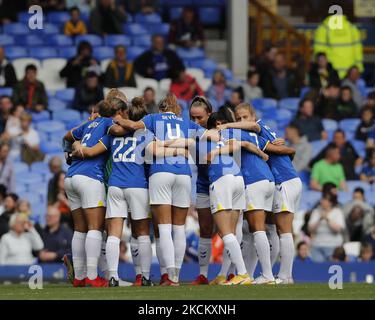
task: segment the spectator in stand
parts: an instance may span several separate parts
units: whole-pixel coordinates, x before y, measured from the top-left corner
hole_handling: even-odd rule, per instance
[[[203,27],[198,18],[193,8],[189,7],[185,7],[182,12],[181,17],[171,23],[169,37],[169,43],[177,46],[186,48],[199,47],[204,47],[204,32]]]
[[[337,197],[331,194],[325,194],[321,200],[320,207],[314,210],[311,215],[308,225],[308,228],[312,236],[311,257],[314,262],[322,262],[329,261],[336,247],[341,246],[344,240],[342,232],[345,230],[345,222],[343,212],[337,206]]]
[[[256,71],[248,71],[247,75],[247,79],[246,83],[242,85],[243,91],[244,91],[244,95],[246,100],[249,101],[253,99],[262,98],[263,96],[263,92],[261,88],[259,86],[260,76],[258,72]]]
[[[297,253],[295,259],[295,261],[302,262],[310,262],[312,261],[310,257],[309,248],[308,244],[304,241],[302,241],[297,244]]]
[[[375,181],[375,151],[373,148],[370,152],[369,159],[364,165],[360,174],[360,180],[363,181],[373,184]]]
[[[360,78],[360,72],[358,67],[354,66],[350,68],[349,69],[346,76],[346,77],[342,82],[342,86],[344,87],[348,87],[351,89],[353,100],[359,109],[360,108],[361,108],[364,102],[362,96],[361,92],[358,85],[358,82]]]
[[[2,139],[6,141],[10,141],[10,139],[18,135],[21,131],[21,116],[25,111],[24,107],[21,105],[17,105],[19,106],[12,106],[11,112],[6,124],[5,131],[2,137]]]
[[[51,204],[50,201],[52,194],[54,191],[55,183],[54,176],[60,172],[63,171],[63,166],[62,168],[63,163],[61,158],[57,156],[55,156],[51,158],[48,163],[50,174],[52,174],[52,178],[48,181],[48,190],[47,195],[48,203]]]
[[[199,95],[200,96],[204,95],[204,92],[199,85],[195,78],[187,74],[185,70],[181,70],[178,74],[178,76],[172,80],[170,88],[170,92],[174,94],[177,98],[183,100],[188,101],[192,100],[195,96]]]
[[[67,197],[65,193],[64,185],[65,173],[64,171],[59,171],[61,172],[56,173],[52,179],[52,183],[51,192],[49,192],[47,197],[48,199],[48,205],[53,206],[57,208],[61,214],[61,223],[68,224],[66,225],[72,226],[72,218],[71,218],[69,205]]]
[[[10,149],[9,144],[3,142],[1,143],[0,144],[0,184],[6,186],[8,192],[14,192],[15,188],[15,181],[14,176],[13,165],[12,161],[9,157],[9,153]]]
[[[92,32],[98,35],[103,36],[110,34],[120,34],[124,32],[122,26],[126,21],[126,14],[122,8],[116,8],[114,0],[99,0],[98,5],[92,11],[90,15],[90,24]]]
[[[40,139],[39,134],[31,125],[32,121],[32,117],[29,113],[25,112],[20,116],[21,126],[21,130],[18,135],[12,138],[11,143],[11,151],[12,157],[16,157],[21,154],[21,160],[25,162],[30,165],[31,163],[39,161],[43,161],[44,155],[40,150],[39,143],[40,145]]]
[[[296,151],[295,157],[293,159],[293,164],[296,170],[300,172],[308,169],[312,154],[312,148],[305,135],[302,135],[299,127],[291,123],[286,129],[285,133],[285,137],[289,145],[295,149]]]
[[[12,108],[13,107],[11,99],[9,96],[4,95],[0,97],[0,134],[1,134],[5,131],[7,124],[8,120],[11,116]]]
[[[65,0],[37,0],[37,4],[41,6],[45,12],[54,11],[60,11],[65,10]]]
[[[375,259],[375,218],[373,221],[373,224],[371,228],[367,233],[366,236],[362,239],[362,243],[367,243],[371,244],[373,252],[373,256],[372,259]]]
[[[109,88],[128,87],[136,87],[136,83],[133,65],[132,63],[127,61],[126,56],[126,50],[125,46],[121,45],[117,45],[114,50],[115,57],[109,64],[106,70],[104,78],[104,86]]]
[[[27,11],[30,5],[29,0],[16,0],[18,1],[10,0],[2,0],[0,4],[0,23],[1,25],[6,24],[12,22],[17,22],[18,20],[18,13],[23,11]]]
[[[340,246],[335,248],[332,254],[332,256],[330,260],[334,262],[349,262],[350,260],[346,253],[346,252],[343,246]]]
[[[340,86],[339,82],[333,82],[328,84],[326,88],[322,88],[321,93],[318,98],[315,110],[315,114],[321,118],[338,119],[336,114],[339,101],[340,93]]]
[[[260,88],[264,88],[266,84],[265,81],[267,81],[268,75],[269,70],[272,69],[275,59],[276,56],[278,52],[277,48],[273,46],[267,46],[261,56],[255,60],[253,71],[257,70],[258,72],[259,70],[260,78]]]
[[[367,96],[366,105],[367,106],[368,106],[374,110],[375,108],[375,91],[370,92]]]
[[[356,130],[355,137],[355,139],[360,140],[366,142],[369,136],[369,133],[375,129],[374,118],[374,113],[375,109],[371,108],[371,107],[366,105],[361,111],[361,122],[358,126]]]
[[[303,84],[298,82],[298,77],[295,71],[287,68],[286,60],[284,55],[280,53],[277,53],[273,65],[263,76],[262,87],[263,93],[265,97],[277,99],[281,99],[289,97],[297,97],[300,95],[300,91]]]
[[[358,187],[354,190],[353,195],[353,200],[345,205],[343,208],[343,210],[346,221],[348,236],[349,241],[361,241],[365,234],[367,230],[371,228],[374,217],[374,209],[371,205],[366,202],[364,191],[363,189]]]
[[[314,141],[324,139],[322,140],[326,140],[328,136],[326,131],[324,129],[322,122],[320,118],[314,115],[314,104],[313,100],[309,99],[302,99],[299,103],[298,112],[296,117],[292,123],[298,127],[303,135],[305,135],[309,141]]]
[[[340,151],[338,147],[331,143],[327,148],[325,152],[325,157],[314,164],[312,168],[310,186],[312,190],[322,191],[322,187],[325,183],[330,182],[334,183],[339,189],[343,190],[347,190],[345,178],[344,168],[340,162]]]
[[[226,101],[225,105],[230,108],[231,111],[234,112],[235,107],[240,104],[244,102],[244,94],[242,88],[243,87],[241,87],[232,91],[229,101]]]
[[[87,74],[82,84],[76,88],[73,105],[73,108],[81,112],[85,111],[90,113],[95,106],[98,102],[104,99],[103,89],[100,85],[98,76],[95,72],[91,71],[87,73]]]
[[[156,12],[159,8],[159,0],[120,0],[120,6],[122,2],[123,4],[124,2],[123,6],[127,12],[128,12],[132,14],[139,13],[148,14]]]
[[[316,53],[315,61],[312,65],[309,73],[310,83],[310,87],[317,89],[326,88],[329,83],[339,82],[339,77],[337,71],[333,68],[331,63],[328,62],[326,54],[322,52]]]
[[[17,83],[13,90],[12,100],[14,105],[23,105],[27,110],[36,112],[40,112],[48,108],[48,99],[44,84],[41,81],[37,80],[37,67],[32,64],[28,64],[25,69],[25,74],[24,79]]]
[[[9,231],[9,222],[12,215],[16,212],[18,200],[19,199],[17,195],[13,193],[8,193],[10,194],[7,194],[4,200],[4,211],[0,216],[0,238]]]
[[[40,236],[26,216],[18,213],[16,213],[10,218],[9,225],[10,231],[2,236],[0,243],[0,265],[30,265],[35,262],[35,258],[33,255],[33,251],[40,251],[43,247],[43,242]]]
[[[0,45],[0,87],[14,87],[17,83],[17,79],[15,71],[13,65],[6,59],[5,54],[4,48]]]
[[[227,86],[226,79],[224,73],[220,70],[216,70],[213,75],[212,79],[212,83],[206,93],[207,98],[210,100],[216,101],[218,105],[223,105],[226,101],[230,99],[231,93],[231,89]]]
[[[374,259],[374,253],[372,245],[369,243],[362,243],[361,245],[360,254],[358,258],[358,262],[369,262]]]
[[[135,71],[143,77],[152,78],[158,81],[167,78],[174,78],[176,75],[176,70],[184,70],[184,65],[182,61],[173,50],[169,49],[165,47],[165,42],[163,37],[159,35],[154,35],[152,38],[152,45],[151,49],[146,51],[134,60]]]
[[[156,93],[154,88],[151,87],[147,87],[144,89],[143,96],[147,108],[147,112],[150,114],[159,112],[158,107],[156,101]]]
[[[4,203],[4,201],[6,197],[7,193],[7,189],[5,185],[1,184],[0,185],[0,216],[2,215],[5,210]]]
[[[28,217],[30,217],[32,213],[31,208],[30,202],[27,200],[20,200],[17,205],[16,213],[17,212],[26,215]]]
[[[73,36],[86,34],[87,32],[86,26],[84,22],[80,18],[80,9],[77,7],[71,7],[69,10],[70,16],[71,16],[70,20],[65,23],[64,30],[64,34],[68,36]]]
[[[76,56],[68,60],[66,65],[60,72],[60,77],[66,78],[66,86],[69,87],[76,88],[81,82],[88,70],[95,71],[100,73],[100,66],[97,61],[92,56],[92,47],[90,43],[86,41],[82,41],[78,44]]]
[[[337,106],[336,119],[336,120],[340,120],[348,118],[355,118],[357,115],[358,111],[358,107],[354,101],[352,95],[352,91],[350,87],[348,86],[342,86],[340,92],[340,98]]]
[[[71,242],[73,234],[71,229],[60,223],[60,213],[58,209],[53,206],[49,206],[47,210],[46,219],[46,227],[42,230],[41,235],[44,245],[44,249],[40,251],[38,256],[40,262],[49,263],[60,262],[65,254],[71,253]]]

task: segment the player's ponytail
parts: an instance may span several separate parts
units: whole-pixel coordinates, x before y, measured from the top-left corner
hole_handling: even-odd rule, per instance
[[[181,108],[178,103],[176,96],[174,94],[168,93],[165,98],[162,99],[159,103],[158,108],[160,112],[172,112],[177,115],[180,116],[181,114]]]
[[[143,97],[136,97],[132,99],[131,104],[128,111],[128,115],[130,120],[134,121],[138,121],[142,119],[143,117],[147,115],[147,107],[145,103],[145,101]]]

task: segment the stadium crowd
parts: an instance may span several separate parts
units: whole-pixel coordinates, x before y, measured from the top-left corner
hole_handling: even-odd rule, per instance
[[[275,110],[275,117],[264,120],[297,151],[293,163],[304,184],[304,192],[295,224],[296,259],[304,261],[367,261],[375,259],[375,193],[372,185],[375,180],[375,90],[368,90],[355,60],[342,79],[323,51],[317,52],[309,70],[305,72],[299,56],[294,57],[292,65],[287,65],[286,57],[278,48],[269,46],[261,56],[251,58],[246,81],[235,80],[226,69],[217,68],[208,73],[211,77],[210,85],[203,87],[198,78],[191,73],[183,58],[179,55],[180,49],[191,51],[204,49],[205,43],[204,25],[194,7],[186,7],[180,17],[170,22],[169,33],[149,35],[150,48],[143,51],[132,60],[127,58],[128,45],[121,42],[113,46],[113,58],[109,60],[105,68],[95,56],[95,47],[87,40],[80,41],[76,48],[76,54],[68,59],[58,76],[66,80],[66,87],[75,89],[69,109],[78,111],[84,120],[99,101],[104,100],[105,88],[139,88],[138,82],[146,77],[160,82],[171,78],[169,91],[176,95],[184,111],[184,117],[188,116],[188,104],[195,95],[205,95],[216,108],[224,104],[232,108],[243,102],[252,102],[261,117],[264,110]],[[39,70],[35,64],[26,64],[22,78],[17,76],[12,59],[8,59],[7,46],[0,46],[0,88],[12,88],[8,94],[1,94],[0,102],[0,265],[32,264],[36,257],[41,262],[59,262],[64,254],[69,252],[72,235],[72,224],[64,184],[66,166],[60,152],[46,148],[46,135],[37,123],[43,113],[48,115],[43,121],[53,118],[55,98],[47,91],[48,85],[39,78]],[[88,34],[95,34],[101,37],[123,34],[123,25],[133,15],[153,15],[159,12],[159,1],[117,1],[116,8],[112,0],[86,1],[41,1],[30,1],[42,5],[46,12],[65,10],[71,16],[61,27],[61,34],[71,37]],[[29,1],[4,1],[0,11],[3,26],[17,21],[18,13],[26,9]],[[196,259],[197,233],[197,216],[192,206],[189,217],[187,259]],[[142,91],[149,113],[156,113],[160,94],[155,86],[144,86]],[[22,174],[30,171],[44,176],[43,181],[37,181],[27,193],[22,184]],[[38,189],[46,189],[40,193],[45,197],[44,206],[32,206],[29,195]],[[223,245],[216,236],[213,240],[213,261],[220,262]],[[345,243],[362,243],[357,257],[346,252]],[[129,258],[123,245],[121,259],[125,261]],[[89,12],[89,18],[84,20],[80,14]],[[129,231],[123,240],[129,241]]]

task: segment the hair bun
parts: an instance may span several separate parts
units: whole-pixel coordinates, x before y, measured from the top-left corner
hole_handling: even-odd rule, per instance
[[[143,97],[140,96],[138,97],[133,98],[131,102],[132,106],[139,108],[144,106],[145,105],[145,101]]]

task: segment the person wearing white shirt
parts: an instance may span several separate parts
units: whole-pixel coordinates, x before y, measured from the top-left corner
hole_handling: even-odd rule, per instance
[[[0,243],[0,265],[30,265],[36,262],[36,258],[33,256],[32,251],[40,251],[44,246],[42,239],[31,223],[24,214],[16,213],[11,216],[9,223],[10,231],[2,236]]]

